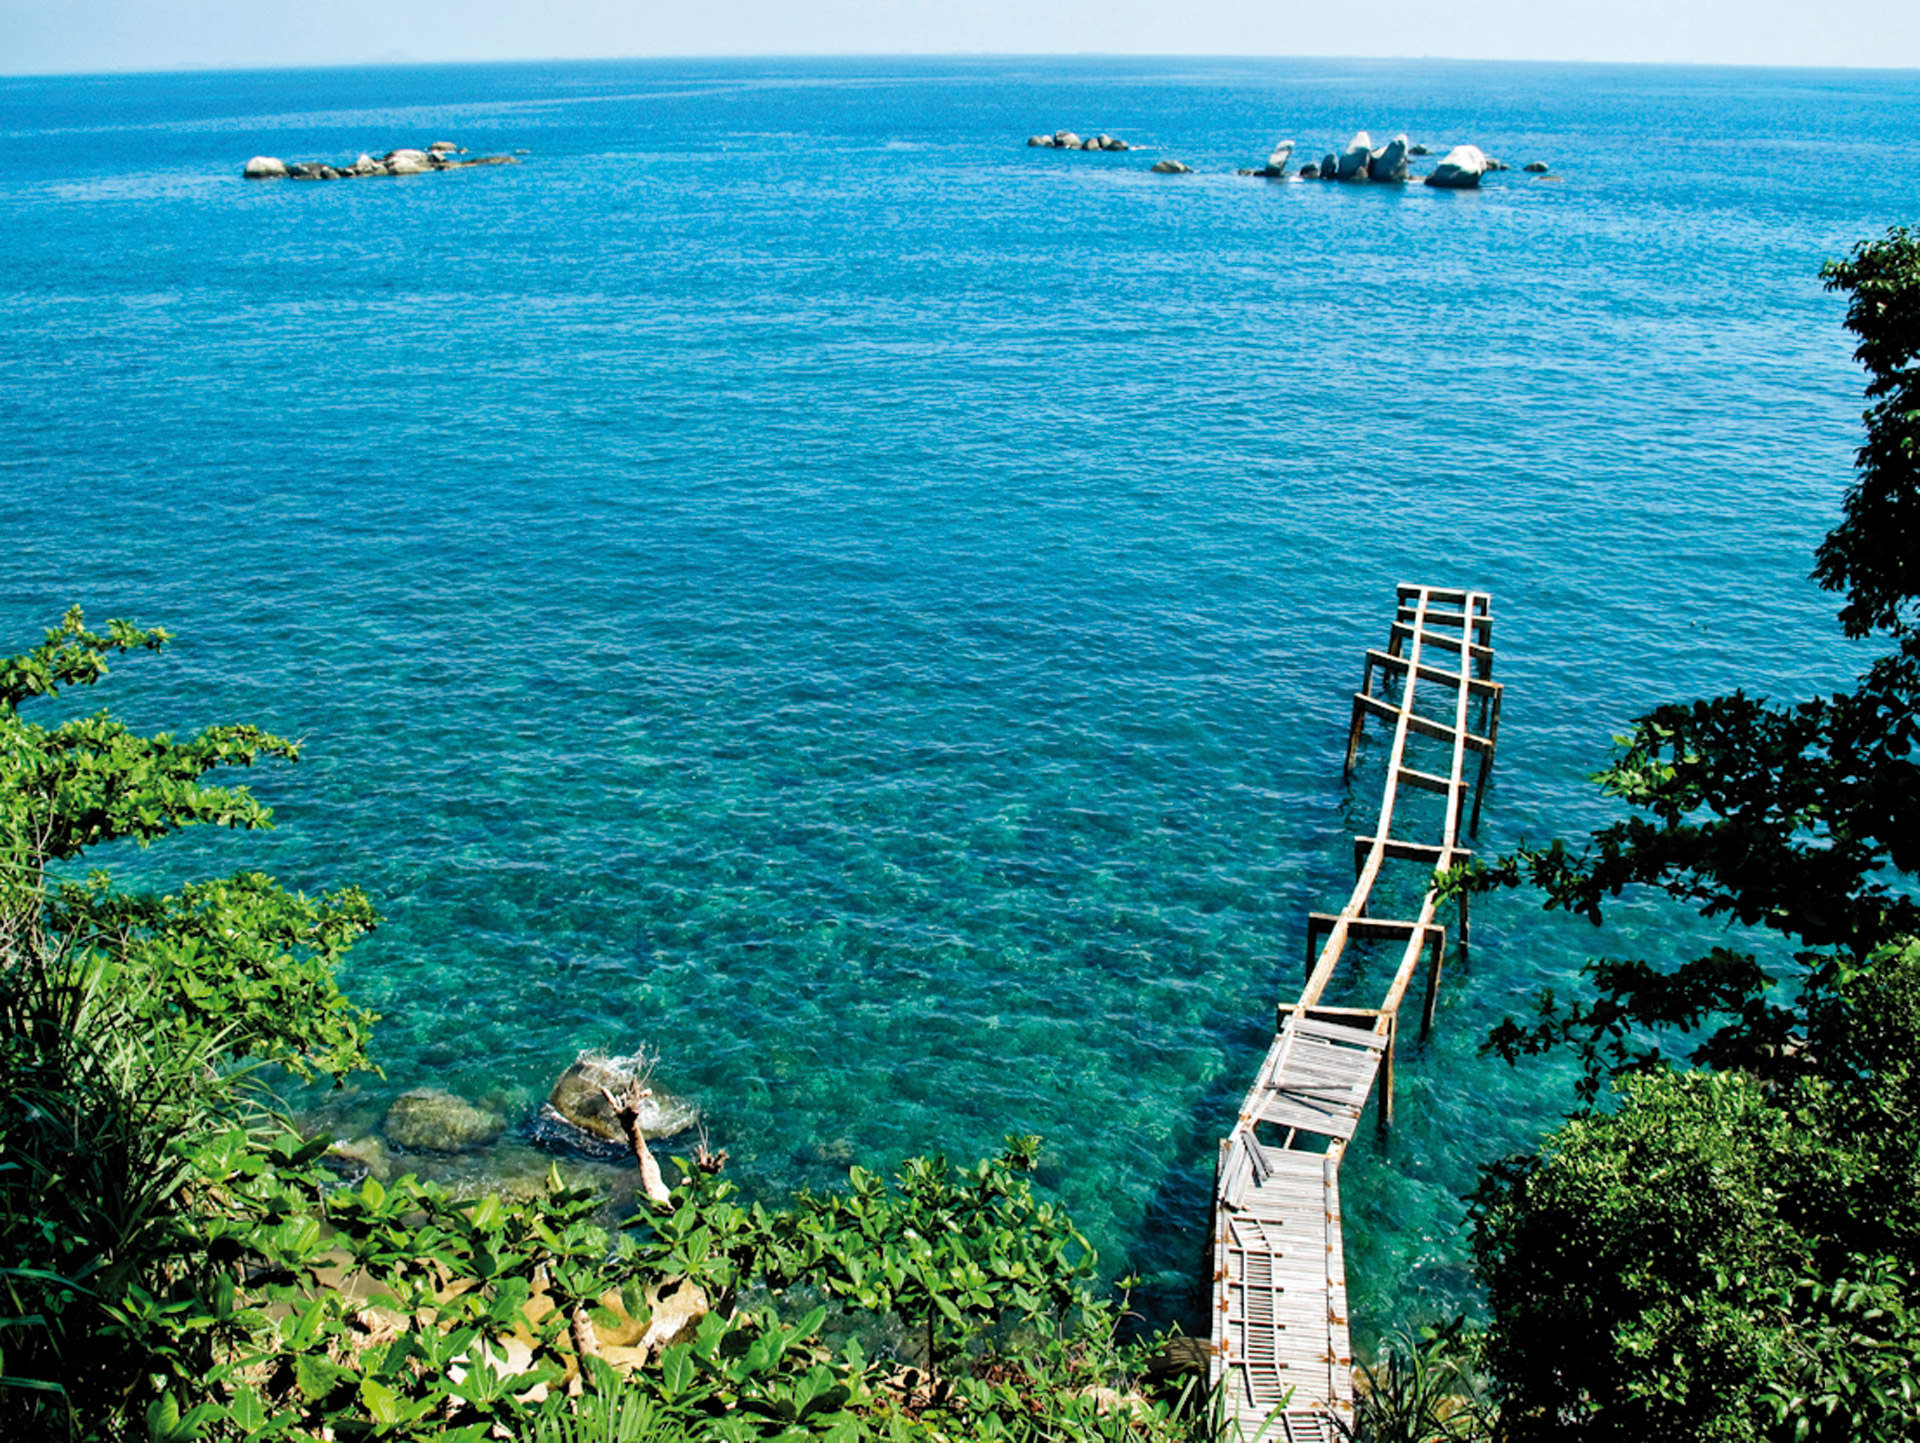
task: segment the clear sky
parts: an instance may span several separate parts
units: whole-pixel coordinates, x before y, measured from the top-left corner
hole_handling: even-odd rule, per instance
[[[1451,57],[1920,68],[1920,0],[1450,0],[1380,0],[1358,5],[1315,0],[832,0],[274,0],[0,0],[0,74],[275,66],[366,62],[801,54],[1063,53]]]

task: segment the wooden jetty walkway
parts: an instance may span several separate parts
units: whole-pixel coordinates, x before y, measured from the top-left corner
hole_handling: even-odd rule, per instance
[[[1308,980],[1297,1001],[1279,1006],[1275,1036],[1231,1132],[1220,1144],[1213,1219],[1211,1381],[1224,1386],[1230,1437],[1274,1443],[1333,1443],[1353,1417],[1353,1390],[1338,1180],[1340,1163],[1370,1094],[1377,1089],[1380,1125],[1392,1121],[1394,1053],[1401,1006],[1422,959],[1428,959],[1421,1030],[1432,1024],[1448,933],[1435,918],[1434,878],[1471,854],[1460,838],[1476,829],[1499,724],[1501,687],[1492,680],[1491,601],[1484,593],[1401,584],[1386,651],[1369,650],[1353,708],[1345,765],[1351,774],[1369,718],[1393,728],[1375,832],[1354,838],[1357,881],[1342,911],[1309,915]],[[1378,1008],[1322,1005],[1350,942],[1399,944],[1397,964]],[[1412,917],[1380,914],[1397,903],[1383,877],[1407,867],[1422,896]],[[1460,943],[1467,944],[1467,903],[1460,902]],[[1433,794],[1440,803],[1421,805],[1412,792]]]

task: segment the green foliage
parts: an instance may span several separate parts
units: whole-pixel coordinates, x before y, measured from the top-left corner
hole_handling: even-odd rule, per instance
[[[1887,949],[1841,980],[1817,1030],[1828,1073],[1779,1088],[1745,1073],[1654,1073],[1621,1081],[1617,1111],[1569,1121],[1535,1156],[1510,1159],[1488,1173],[1475,1200],[1475,1254],[1493,1315],[1488,1358],[1506,1388],[1507,1418],[1517,1438],[1900,1439],[1920,1433],[1920,1317],[1908,1309],[1920,1276],[1920,1091],[1913,1068],[1920,1051],[1920,943]]]
[[[1401,1333],[1382,1341],[1373,1363],[1359,1366],[1353,1426],[1346,1433],[1353,1443],[1488,1443],[1503,1436],[1481,1357],[1483,1335],[1470,1331],[1462,1318],[1445,1325]]]

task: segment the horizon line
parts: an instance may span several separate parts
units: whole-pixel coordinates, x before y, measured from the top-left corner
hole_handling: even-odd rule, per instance
[[[0,80],[81,80],[184,75],[242,75],[378,69],[417,69],[681,62],[748,63],[804,61],[1191,61],[1311,61],[1359,65],[1446,64],[1759,71],[1797,73],[1920,74],[1920,65],[1819,64],[1683,59],[1603,59],[1548,56],[1384,55],[1155,51],[905,51],[795,51],[769,52],[671,52],[625,55],[564,55],[448,59],[400,56],[279,63],[215,63],[146,68],[132,66],[82,70],[0,70]]]

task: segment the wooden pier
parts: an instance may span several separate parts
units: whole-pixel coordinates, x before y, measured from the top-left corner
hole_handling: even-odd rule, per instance
[[[1471,856],[1460,837],[1475,831],[1498,730],[1501,689],[1492,679],[1491,604],[1487,594],[1401,584],[1386,651],[1369,650],[1353,708],[1345,764],[1350,775],[1370,718],[1393,728],[1376,830],[1353,840],[1357,881],[1341,912],[1308,916],[1308,979],[1297,1001],[1278,1007],[1275,1036],[1229,1135],[1220,1144],[1213,1215],[1211,1381],[1223,1386],[1230,1438],[1267,1443],[1333,1443],[1353,1420],[1353,1389],[1338,1180],[1340,1162],[1371,1094],[1377,1092],[1380,1125],[1392,1119],[1394,1054],[1402,1004],[1423,958],[1428,962],[1421,1013],[1423,1034],[1432,1025],[1447,940],[1432,886],[1438,874]],[[1379,1007],[1323,1005],[1350,943],[1398,943],[1397,962]],[[1411,916],[1382,915],[1396,883],[1411,875],[1421,897]],[[1459,940],[1467,945],[1467,903],[1460,902]],[[1438,805],[1414,802],[1414,791],[1438,797]]]

